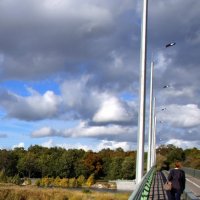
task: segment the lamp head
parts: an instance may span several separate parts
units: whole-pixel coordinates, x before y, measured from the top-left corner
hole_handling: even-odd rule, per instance
[[[176,43],[174,42],[172,42],[168,44],[167,43],[166,48],[176,45]]]

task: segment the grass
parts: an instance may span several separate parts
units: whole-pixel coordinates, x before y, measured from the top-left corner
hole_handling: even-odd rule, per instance
[[[0,200],[127,200],[130,195],[130,193],[107,193],[92,191],[88,192],[73,190],[64,189],[52,188],[39,188],[35,186],[18,186],[9,184],[0,184]]]

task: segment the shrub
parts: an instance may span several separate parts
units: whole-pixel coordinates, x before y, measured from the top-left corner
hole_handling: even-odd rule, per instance
[[[77,179],[77,186],[80,187],[84,185],[86,180],[85,181],[85,177],[82,175],[80,175]]]
[[[17,185],[18,185],[22,184],[22,180],[20,178],[18,174],[14,176],[11,180],[11,182]]]
[[[36,179],[35,185],[39,187],[40,185],[41,187],[41,180],[39,178],[37,181]]]
[[[60,186],[63,187],[69,187],[69,180],[70,179],[64,178],[60,180]]]
[[[40,186],[47,187],[48,187],[53,185],[53,178],[44,177],[46,178],[42,178],[41,181]]]
[[[27,184],[30,185],[32,184],[32,182],[30,178],[27,179]]]
[[[88,179],[87,178],[86,185],[89,187],[91,187],[95,182],[94,174],[91,174]]]
[[[54,180],[53,183],[54,186],[59,187],[60,185],[60,181],[61,181],[60,177],[57,176]]]
[[[88,189],[83,189],[82,192],[85,193],[90,193],[92,192]]]
[[[0,182],[5,182],[3,183],[7,182],[7,178],[5,173],[2,169],[2,171],[0,171]]]
[[[70,178],[69,181],[69,187],[77,187],[77,182],[75,178]]]

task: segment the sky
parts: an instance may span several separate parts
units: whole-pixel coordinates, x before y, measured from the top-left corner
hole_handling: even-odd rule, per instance
[[[141,0],[4,0],[0,0],[0,138],[0,148],[12,149],[16,147],[22,147],[27,148],[31,145],[40,145],[46,147],[79,148],[96,151],[106,148],[115,149],[120,147],[127,151],[137,149],[139,90],[140,60],[141,10]],[[146,82],[146,116],[145,149],[147,149],[148,133],[150,63],[154,60],[154,93],[156,100],[157,132],[156,136],[157,146],[171,144],[183,148],[200,148],[200,65],[200,20],[200,0],[149,0],[148,13],[147,73]],[[168,48],[164,47],[170,42],[176,42],[175,46]],[[166,84],[170,87],[163,88]]]

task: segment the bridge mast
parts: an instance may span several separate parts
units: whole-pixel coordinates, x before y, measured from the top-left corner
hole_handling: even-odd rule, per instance
[[[136,181],[138,184],[141,180],[143,176],[144,166],[144,145],[145,125],[145,110],[146,90],[146,65],[147,45],[147,26],[148,0],[143,0],[142,20],[141,31],[141,41],[140,60],[140,102],[138,120],[138,130],[137,153],[136,172]]]

